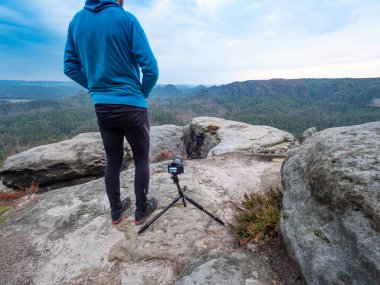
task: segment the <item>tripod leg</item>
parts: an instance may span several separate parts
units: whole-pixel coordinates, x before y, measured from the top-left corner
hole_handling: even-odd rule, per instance
[[[184,194],[184,198],[189,202],[199,209],[200,210],[202,211],[211,217],[216,221],[222,225],[225,225],[224,222],[217,217],[213,215],[202,207],[202,206],[195,201],[191,198],[185,195]]]
[[[163,214],[179,200],[181,199],[181,196],[179,196],[176,198],[168,205],[163,209],[162,208],[161,212],[154,217],[141,228],[138,232],[138,234],[141,234],[143,232],[152,224]]]
[[[185,201],[185,197],[184,196],[183,191],[180,186],[179,184],[179,180],[178,177],[174,178],[173,180],[177,187],[178,193],[180,196],[182,200],[182,202],[185,208],[187,206]],[[185,185],[184,191],[186,190],[186,186]]]

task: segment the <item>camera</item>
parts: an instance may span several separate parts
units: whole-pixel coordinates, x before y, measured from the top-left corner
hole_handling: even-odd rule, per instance
[[[183,161],[181,157],[182,156],[177,155],[173,160],[168,166],[168,172],[172,174],[180,174],[184,173],[184,170]]]

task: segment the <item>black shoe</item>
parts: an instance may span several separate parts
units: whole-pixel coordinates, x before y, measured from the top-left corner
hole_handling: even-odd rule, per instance
[[[127,197],[128,198],[123,199],[121,203],[122,203],[122,208],[119,210],[115,210],[111,211],[112,224],[118,224],[120,223],[122,218],[122,214],[131,206],[131,199]]]
[[[157,206],[157,200],[156,198],[152,198],[147,201],[147,206],[145,211],[136,211],[135,214],[135,224],[138,225],[142,224],[150,214],[151,214],[156,210]]]

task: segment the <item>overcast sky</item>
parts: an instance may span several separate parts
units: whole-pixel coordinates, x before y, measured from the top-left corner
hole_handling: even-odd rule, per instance
[[[372,77],[380,77],[380,0],[191,0],[125,0],[124,8],[134,14],[139,20],[147,35],[160,67],[160,76],[159,83],[218,84],[254,79],[285,78]],[[0,0],[0,79],[49,80],[68,80],[63,74],[63,52],[68,24],[73,16],[84,4],[85,0]]]

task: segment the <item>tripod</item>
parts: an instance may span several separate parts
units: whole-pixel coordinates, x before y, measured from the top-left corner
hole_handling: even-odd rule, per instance
[[[178,201],[181,199],[184,206],[184,207],[188,206],[186,204],[186,200],[192,204],[197,208],[205,213],[211,217],[216,221],[222,225],[224,225],[223,221],[216,217],[206,210],[199,204],[191,198],[184,194],[184,192],[188,189],[185,185],[183,191],[179,185],[179,181],[178,174],[172,174],[171,179],[173,180],[174,184],[176,184],[178,192],[178,196],[168,205],[159,213],[143,226],[138,232],[138,235],[142,233],[151,225],[163,214],[170,208]]]

